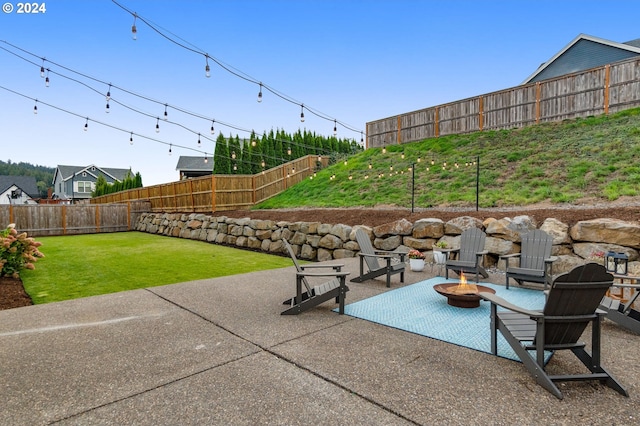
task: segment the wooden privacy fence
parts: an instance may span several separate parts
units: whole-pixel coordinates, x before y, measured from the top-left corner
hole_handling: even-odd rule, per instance
[[[10,223],[16,223],[16,229],[22,232],[27,232],[29,236],[35,236],[70,235],[127,231],[132,229],[141,213],[149,211],[149,204],[145,202],[131,202],[126,204],[93,205],[0,205],[0,226],[4,227]]]
[[[254,175],[212,175],[152,186],[127,190],[90,199],[92,204],[126,203],[132,201],[149,201],[151,212],[210,212],[247,209],[256,204],[276,195],[289,187],[298,183],[315,172],[318,161],[318,156],[308,155]],[[325,156],[320,161],[324,167],[329,161]]]
[[[543,122],[555,121],[619,111],[640,105],[640,58],[635,58],[580,72],[487,94],[367,123],[367,148],[418,141],[428,138],[486,130],[493,130],[522,127]]]

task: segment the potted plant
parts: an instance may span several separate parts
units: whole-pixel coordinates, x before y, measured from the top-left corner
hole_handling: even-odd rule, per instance
[[[446,249],[448,248],[448,244],[445,240],[440,240],[432,247],[434,248],[433,252],[434,262],[439,265],[447,263],[446,262],[446,253],[441,250],[437,250],[440,249]]]
[[[411,270],[418,272],[424,270],[425,260],[425,255],[421,252],[417,250],[413,249],[408,252],[409,263]]]

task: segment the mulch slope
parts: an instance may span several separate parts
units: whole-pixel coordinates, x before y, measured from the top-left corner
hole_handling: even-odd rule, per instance
[[[294,222],[316,222],[332,224],[342,224],[351,226],[362,225],[373,227],[403,219],[413,222],[423,218],[438,218],[446,222],[454,218],[462,216],[469,216],[481,219],[511,217],[526,215],[533,217],[539,227],[547,218],[554,218],[571,226],[579,221],[602,218],[618,219],[628,221],[640,221],[640,204],[632,205],[613,205],[606,207],[572,206],[567,207],[515,209],[485,209],[477,211],[466,209],[427,209],[417,210],[413,213],[408,209],[386,208],[357,208],[323,209],[311,208],[246,211],[248,210],[219,212],[215,215],[236,218],[250,217],[254,219]],[[21,280],[8,277],[0,277],[0,310],[32,305],[32,300],[24,290]]]

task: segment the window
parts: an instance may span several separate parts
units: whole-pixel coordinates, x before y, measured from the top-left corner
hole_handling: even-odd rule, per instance
[[[82,193],[91,193],[93,189],[93,183],[88,181],[78,181],[80,182],[76,182],[77,187],[77,191],[75,192]]]

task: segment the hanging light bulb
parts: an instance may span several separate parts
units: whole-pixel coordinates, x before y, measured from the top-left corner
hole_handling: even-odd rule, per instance
[[[369,169],[372,169],[372,163],[370,162],[368,166]]]
[[[133,145],[134,141],[133,140],[133,134],[131,131],[130,135],[130,139],[129,141],[130,145]]]
[[[45,86],[48,87],[49,87],[50,83],[49,74],[49,69],[45,70],[47,71],[45,81]]]
[[[303,122],[305,121],[304,112],[304,106],[302,103],[301,108],[300,121]]]
[[[421,157],[418,157],[417,160],[418,163],[422,162],[421,161]]]
[[[157,123],[155,129],[156,133],[159,133],[160,129],[159,126],[159,117],[157,117]]]
[[[133,23],[131,31],[132,31],[132,36],[133,40],[137,40],[137,28],[135,24],[136,22],[137,16],[138,15],[134,14],[134,23]]]
[[[208,63],[208,54],[205,54],[206,63],[205,72],[205,76],[208,78],[210,78],[211,74],[210,71],[210,67]]]
[[[322,155],[318,155],[318,160],[319,162],[322,161]]]
[[[110,108],[109,101],[107,101],[105,108],[105,112],[108,113],[110,112]]]
[[[390,166],[390,171],[393,171],[393,165]]]
[[[235,151],[232,151],[231,157],[232,159],[236,159],[236,155]]]
[[[295,174],[295,167],[292,167],[292,172],[291,170],[292,174]]]
[[[37,100],[36,98],[35,103],[33,110],[34,114],[38,114],[37,101]]]
[[[333,133],[335,137],[337,134],[337,120],[334,119],[334,126]]]
[[[353,176],[351,175],[349,175],[348,179],[351,180],[353,179]]]
[[[386,146],[383,146],[382,153],[385,154],[386,154],[387,150],[386,151]]]
[[[363,133],[361,130],[361,144],[364,145],[364,140]]]
[[[170,144],[169,151],[169,156],[173,155],[172,154],[172,144]]]
[[[168,119],[168,113],[167,109],[168,105],[166,104],[165,103],[165,108],[163,118],[166,122]]]
[[[404,150],[401,154],[401,158],[404,159],[405,159],[405,155]]]
[[[259,83],[260,88],[259,91],[257,99],[257,102],[260,103],[262,102],[262,83]]]
[[[349,161],[345,159],[344,161],[344,165],[347,166],[348,162]]]
[[[263,168],[265,168],[266,164],[264,160],[264,158],[261,162],[262,169]]]
[[[251,142],[251,146],[254,147],[257,145],[257,142],[254,138]]]
[[[198,135],[198,139],[197,143],[199,148],[201,145],[201,139],[200,135],[201,136],[199,132]]]
[[[237,171],[237,164],[234,163],[233,168],[234,171]]]
[[[109,84],[109,86],[108,90],[106,94],[106,101],[108,102],[111,98],[110,87],[111,89],[111,84]]]
[[[87,131],[88,129],[88,119],[87,117],[86,122],[84,126],[84,131]]]
[[[212,122],[211,126],[210,131],[212,135],[215,133],[214,124],[214,120],[212,120]]]
[[[206,154],[205,152],[204,163],[206,164],[208,163],[208,159]]]
[[[45,77],[45,73],[44,62],[45,61],[43,57],[43,64],[40,69],[40,74],[41,78],[44,78]]]
[[[290,156],[292,154],[291,147],[288,147],[287,152],[288,155]]]

